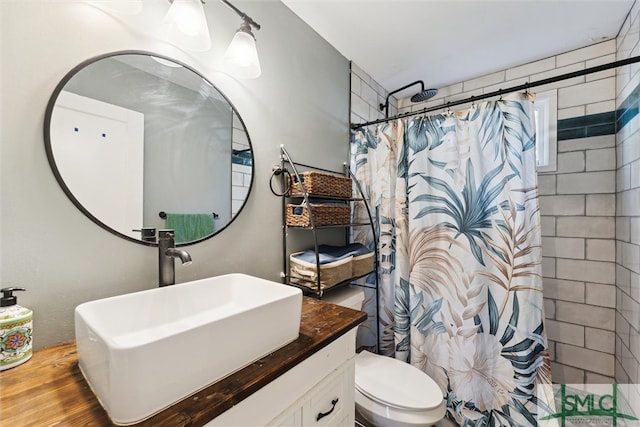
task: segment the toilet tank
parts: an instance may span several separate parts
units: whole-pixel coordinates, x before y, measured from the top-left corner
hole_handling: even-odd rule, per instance
[[[364,288],[360,286],[348,286],[331,292],[323,296],[322,300],[342,306],[358,310],[362,310],[362,306],[365,298],[364,292]]]

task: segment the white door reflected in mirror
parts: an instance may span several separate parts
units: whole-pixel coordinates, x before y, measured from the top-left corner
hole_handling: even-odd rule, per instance
[[[53,149],[61,175],[77,199],[99,220],[114,227],[133,238],[138,238],[139,234],[130,229],[131,224],[143,224],[144,115],[138,112],[64,91],[58,97],[57,106],[52,118],[51,136],[57,142]],[[79,162],[78,159],[91,159],[93,173],[87,174],[85,162]],[[113,209],[117,205],[121,209]]]

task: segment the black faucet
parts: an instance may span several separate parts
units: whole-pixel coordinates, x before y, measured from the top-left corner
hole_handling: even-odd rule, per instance
[[[167,229],[158,230],[159,265],[159,286],[161,287],[175,284],[175,258],[179,258],[183,265],[189,265],[192,261],[190,254],[184,250],[175,248],[175,230]]]

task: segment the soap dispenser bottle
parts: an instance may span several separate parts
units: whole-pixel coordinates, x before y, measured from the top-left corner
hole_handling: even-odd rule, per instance
[[[32,339],[33,317],[32,310],[22,307],[17,304],[17,299],[12,293],[16,291],[25,291],[24,288],[9,287],[0,289],[2,296],[0,299],[0,371],[14,367],[23,363],[30,359],[32,355]]]

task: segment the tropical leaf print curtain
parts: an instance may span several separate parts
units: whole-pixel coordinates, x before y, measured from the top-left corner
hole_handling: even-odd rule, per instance
[[[523,95],[503,100],[488,102],[456,114],[414,117],[355,132],[352,139],[356,176],[367,190],[371,205],[377,207],[376,223],[379,228],[380,269],[379,276],[381,352],[409,362],[429,374],[439,385],[447,402],[449,419],[463,426],[506,425],[536,425],[535,384],[551,382],[543,322],[540,220],[538,208],[532,101]]]
[[[398,250],[405,250],[406,220],[406,183],[404,169],[397,170],[405,163],[401,160],[404,156],[402,126],[398,126],[398,122],[392,122],[377,129],[355,133],[352,142],[352,162],[351,167],[367,198],[374,215],[374,223],[378,240],[379,266],[378,273],[378,297],[376,302],[376,292],[369,287],[364,288],[366,298],[362,309],[369,313],[369,320],[358,331],[358,346],[387,355],[393,356],[395,352],[394,331],[395,290],[399,277],[396,273],[406,271],[408,266],[399,268],[399,264],[407,261],[405,256],[397,256]],[[369,227],[356,227],[352,237],[354,241],[365,243],[371,246],[375,243]],[[354,222],[366,223],[369,219],[363,203],[354,203]],[[367,281],[374,282],[374,278],[368,276]],[[376,310],[379,316],[376,323]],[[379,309],[375,310],[378,302]]]

